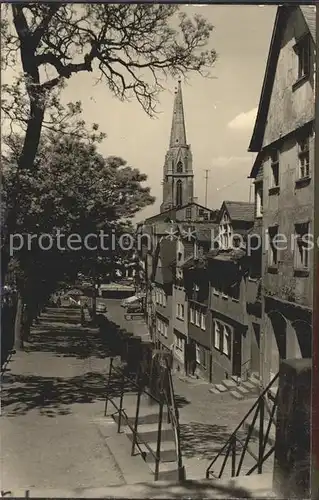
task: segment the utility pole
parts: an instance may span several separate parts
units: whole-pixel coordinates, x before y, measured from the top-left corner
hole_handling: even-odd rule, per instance
[[[208,182],[208,176],[209,170],[207,169],[205,169],[205,207],[207,207],[207,198]]]

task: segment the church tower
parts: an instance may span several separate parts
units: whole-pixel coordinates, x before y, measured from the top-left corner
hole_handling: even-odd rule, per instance
[[[177,89],[175,91],[175,96],[172,123],[169,148],[166,154],[163,175],[163,199],[160,210],[162,212],[166,210],[184,205],[193,201],[193,194],[194,189],[193,182],[194,175],[192,165],[192,156],[190,146],[186,141],[186,134],[184,114],[181,84],[181,80],[179,80]]]

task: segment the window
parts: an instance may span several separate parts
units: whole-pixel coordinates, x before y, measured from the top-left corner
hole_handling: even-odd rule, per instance
[[[197,343],[196,346],[196,361],[199,365],[200,364],[201,358],[200,346]]]
[[[182,206],[183,202],[182,197],[182,181],[179,179],[176,184],[176,206]]]
[[[168,327],[166,323],[163,323],[163,334],[166,339],[168,336]]]
[[[209,215],[206,211],[204,214],[204,220],[207,221],[209,220]]]
[[[176,317],[179,318],[179,312],[180,304],[176,304]]]
[[[215,349],[219,350],[220,348],[221,342],[221,338],[222,328],[220,323],[216,321],[214,321],[214,345]]]
[[[183,343],[183,339],[176,335],[175,336],[175,346],[177,350],[182,351],[183,351],[184,346]]]
[[[279,185],[279,151],[277,150],[272,152],[271,157],[271,175],[272,173],[271,182],[271,187],[278,187]]]
[[[226,326],[228,325],[223,325],[223,350],[222,348],[223,353],[227,356],[230,356],[230,347],[231,331],[230,327]]]
[[[207,366],[207,363],[205,350],[203,349],[201,352],[201,364],[206,370]]]
[[[166,307],[167,303],[167,298],[165,292],[163,292],[163,306]]]
[[[299,171],[299,178],[302,179],[309,177],[309,167],[310,163],[309,146],[309,136],[298,141],[298,149]]]
[[[275,227],[269,227],[268,234],[269,234],[269,238],[268,259],[268,265],[271,266],[277,266],[278,262],[278,251],[277,244],[275,239],[278,234],[278,226],[273,226]]]
[[[201,314],[201,329],[205,331],[206,329],[205,316],[202,312]]]
[[[198,326],[199,328],[200,324],[200,314],[198,310],[195,310],[195,322],[196,326]]]
[[[182,173],[183,171],[183,165],[181,161],[179,161],[177,165],[177,171],[178,173]]]
[[[193,325],[194,323],[194,310],[191,306],[190,311],[190,321]]]
[[[310,73],[310,40],[309,36],[305,36],[297,43],[295,47],[295,51],[298,57],[298,70],[297,79],[300,80],[301,78],[308,77]]]
[[[261,182],[255,184],[255,195],[256,213],[256,217],[262,217],[263,211],[263,183]]]
[[[181,315],[181,319],[184,319],[184,306],[182,303],[180,309]]]
[[[309,233],[309,223],[302,224],[296,224],[295,227],[295,268],[300,269],[308,269],[309,265],[309,241],[306,235],[310,234]]]
[[[187,207],[189,208],[186,208],[186,217],[187,219],[191,219],[192,215],[192,212],[191,207]]]
[[[203,217],[204,215],[204,211],[201,207],[201,209],[199,209],[198,213],[200,217]]]

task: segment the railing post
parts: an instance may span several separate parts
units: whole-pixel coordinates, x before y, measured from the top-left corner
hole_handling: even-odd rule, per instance
[[[265,395],[260,399],[259,422],[259,442],[258,463],[258,474],[262,473],[263,462],[264,442],[264,421],[265,403],[264,399],[266,396]]]
[[[118,428],[117,432],[120,433],[121,426],[122,412],[123,405],[124,389],[125,382],[124,373],[124,369],[122,369],[122,373],[121,390],[120,402],[119,413],[118,424]]]
[[[234,435],[232,443],[232,447],[231,464],[231,471],[232,469],[231,475],[232,477],[236,476],[236,435]]]
[[[134,430],[132,438],[132,443],[131,456],[134,456],[136,440],[137,438],[136,433],[137,435],[138,423],[139,413],[141,396],[142,392],[142,389],[140,381],[139,381],[137,398],[136,409],[135,419],[134,426]]]
[[[160,452],[161,454],[161,433],[162,429],[163,409],[163,399],[161,394],[161,400],[159,410],[159,421],[158,425],[157,446],[156,452],[155,471],[155,481],[157,481],[159,476]]]
[[[108,381],[106,391],[105,405],[104,412],[104,416],[106,416],[108,403],[108,395],[110,384],[112,372],[113,364],[113,357],[111,357],[110,360],[109,372],[108,377]]]

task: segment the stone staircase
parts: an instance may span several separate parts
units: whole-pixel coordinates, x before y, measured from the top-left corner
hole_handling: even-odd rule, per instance
[[[150,402],[147,396],[143,394],[141,397],[137,430],[138,434],[134,455],[140,454],[142,459],[146,462],[151,471],[155,475],[156,457],[158,434],[159,410],[159,405]],[[174,433],[172,425],[168,421],[168,410],[164,406],[161,434],[161,441],[159,471],[158,480],[178,480],[177,454],[175,444]],[[133,439],[133,434],[132,429],[134,427],[136,411],[137,395],[130,393],[123,396],[123,408],[128,418],[125,420],[122,416],[121,423],[121,432],[125,434],[128,440],[132,443]],[[111,410],[111,403],[109,409],[115,422],[119,423],[119,414]],[[119,398],[114,398],[114,402],[119,406]]]
[[[224,379],[221,383],[213,384],[209,390],[212,394],[219,395],[225,395],[230,394],[234,398],[238,400],[249,399],[258,395],[260,391],[260,379],[258,374],[252,373],[247,380],[242,380],[238,377],[234,376],[228,379]]]

